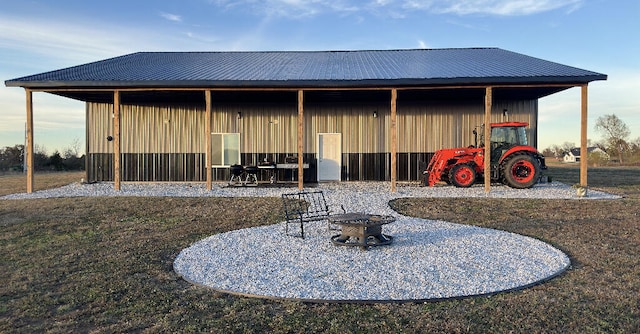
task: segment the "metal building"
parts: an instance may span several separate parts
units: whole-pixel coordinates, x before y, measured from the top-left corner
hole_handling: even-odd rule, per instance
[[[308,182],[343,180],[389,180],[394,190],[396,181],[419,179],[421,169],[435,151],[440,148],[466,146],[473,143],[472,129],[484,123],[507,120],[528,122],[532,145],[537,145],[538,99],[575,86],[583,87],[583,117],[586,117],[586,87],[590,81],[606,79],[606,75],[551,62],[496,48],[289,52],[141,52],[50,72],[9,80],[5,85],[26,88],[29,122],[32,92],[47,92],[86,102],[87,181],[114,181],[117,189],[122,181],[203,181],[210,187],[213,180],[227,180],[231,164],[258,165],[266,161],[277,163],[292,162],[293,169],[279,171],[276,177]]]

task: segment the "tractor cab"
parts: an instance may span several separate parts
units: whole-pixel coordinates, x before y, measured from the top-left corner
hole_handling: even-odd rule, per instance
[[[505,154],[512,148],[518,146],[527,146],[528,142],[525,128],[529,124],[522,122],[509,122],[505,123],[491,123],[491,135],[490,139],[491,151],[491,160],[492,164],[497,164]]]

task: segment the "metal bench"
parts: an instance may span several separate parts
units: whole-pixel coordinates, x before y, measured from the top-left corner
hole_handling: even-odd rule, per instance
[[[327,220],[327,223],[329,227],[328,217],[330,216],[332,212],[326,202],[324,195],[322,191],[316,191],[312,192],[302,192],[282,194],[282,201],[286,218],[285,231],[286,235],[294,236],[304,238],[304,223],[306,222]],[[289,224],[294,224],[299,226],[300,230],[299,234],[289,234]],[[343,214],[345,209],[341,207]]]

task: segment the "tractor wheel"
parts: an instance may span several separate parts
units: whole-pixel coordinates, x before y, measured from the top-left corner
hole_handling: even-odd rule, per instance
[[[449,173],[449,180],[454,186],[459,187],[468,187],[472,186],[475,182],[476,178],[476,172],[472,165],[466,164],[458,164],[451,169]]]
[[[504,183],[511,187],[521,189],[532,187],[538,180],[540,173],[540,165],[537,159],[528,154],[515,154],[509,158],[503,165],[502,171],[503,175],[503,183]]]

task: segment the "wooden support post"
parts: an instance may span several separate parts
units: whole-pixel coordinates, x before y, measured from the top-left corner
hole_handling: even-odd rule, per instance
[[[581,85],[581,144],[580,148],[581,152],[580,167],[580,185],[583,187],[587,187],[588,161],[587,138],[588,126],[588,122],[587,118],[588,114],[588,84]]]
[[[304,90],[298,90],[298,125],[297,134],[298,162],[298,189],[303,191],[304,185],[304,170],[303,166],[304,162],[303,158],[304,150]]]
[[[485,106],[484,129],[484,183],[485,193],[489,193],[491,189],[491,151],[490,147],[491,123],[492,95],[492,87],[486,87],[485,98]]]
[[[121,154],[120,113],[120,93],[118,90],[114,90],[113,107],[113,130],[114,146],[113,150],[114,154],[114,189],[120,192],[121,188]]]
[[[391,168],[390,172],[391,182],[391,192],[396,192],[397,170],[397,105],[397,89],[391,89],[391,117],[390,121],[391,143]]]
[[[88,103],[85,103],[85,152],[86,152],[84,160],[85,162],[85,166],[89,166],[89,152],[91,152],[92,148],[90,145],[90,132],[91,128],[90,121],[90,108]],[[89,183],[93,180],[95,180],[95,176],[93,177],[89,177],[95,174],[90,174],[90,168],[85,168],[85,182]]]
[[[25,89],[26,93],[26,111],[27,115],[26,134],[26,146],[24,149],[24,164],[26,164],[27,177],[26,184],[27,189],[27,193],[32,193],[34,190],[34,147],[33,124],[33,101],[32,97],[33,93],[29,88]]]
[[[211,131],[212,109],[212,97],[211,90],[205,90],[205,133],[205,153],[206,175],[206,184],[207,190],[212,190],[212,169],[211,144],[212,136]]]

